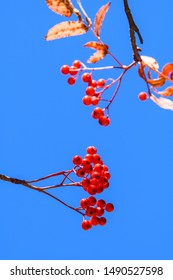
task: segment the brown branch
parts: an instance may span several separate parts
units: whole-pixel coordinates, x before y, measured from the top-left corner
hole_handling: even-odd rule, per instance
[[[131,44],[133,51],[134,60],[137,62],[141,61],[141,58],[139,54],[140,49],[138,47],[136,43],[136,39],[135,34],[136,32],[138,36],[141,44],[143,43],[143,39],[140,33],[139,29],[135,23],[130,9],[128,4],[128,0],[124,0],[124,8],[129,24],[129,28]]]

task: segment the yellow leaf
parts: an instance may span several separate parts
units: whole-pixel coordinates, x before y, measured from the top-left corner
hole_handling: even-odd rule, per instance
[[[63,16],[70,17],[73,13],[74,8],[73,5],[70,0],[46,0],[46,2],[49,8],[56,13],[61,15]]]
[[[161,78],[153,79],[148,79],[147,82],[154,87],[160,87],[165,83],[166,79],[163,77],[159,77]]]

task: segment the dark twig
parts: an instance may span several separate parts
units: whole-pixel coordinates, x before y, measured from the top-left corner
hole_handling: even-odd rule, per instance
[[[136,32],[138,36],[141,44],[143,43],[143,39],[140,33],[139,29],[135,23],[131,12],[128,4],[128,0],[124,0],[124,7],[125,11],[129,24],[129,28],[131,44],[133,51],[134,60],[137,62],[141,61],[141,56],[140,58],[139,52],[140,50],[136,44],[136,39],[135,34]]]

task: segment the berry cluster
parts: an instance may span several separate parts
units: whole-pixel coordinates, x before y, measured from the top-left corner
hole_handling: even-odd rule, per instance
[[[97,80],[97,81],[92,78],[92,73],[86,72],[84,74],[85,68],[83,65],[79,60],[75,60],[72,65],[73,66],[63,65],[60,70],[63,75],[70,75],[70,76],[67,81],[69,85],[74,85],[80,74],[82,73],[81,79],[87,86],[85,91],[85,95],[82,99],[83,104],[87,106],[94,105],[92,106],[97,106],[102,99],[102,95],[104,91],[110,86],[106,85],[106,80],[101,78],[102,79]],[[107,113],[105,116],[106,108],[103,109],[99,107],[96,107],[92,112],[92,117],[93,119],[97,119],[99,124],[103,126],[108,126],[110,123],[110,119]]]
[[[80,202],[79,210],[84,210],[84,216],[90,217],[90,220],[84,220],[82,223],[82,228],[86,230],[92,228],[92,225],[106,225],[106,218],[101,216],[103,215],[105,210],[109,212],[113,211],[114,207],[112,203],[106,203],[103,199],[97,200],[93,195],[99,194],[109,187],[109,180],[111,176],[107,166],[103,162],[100,156],[97,152],[97,149],[93,146],[89,146],[86,150],[86,154],[83,158],[78,155],[74,156],[72,160],[73,164],[75,165],[73,169],[78,177],[82,178],[80,185],[83,187],[84,191],[91,195],[90,197],[82,199]]]
[[[106,203],[106,201],[102,199],[97,200],[94,196],[90,196],[90,197],[82,199],[80,202],[81,209],[84,209],[85,211],[85,215],[91,218],[88,220],[84,219],[82,223],[82,227],[84,230],[88,230],[89,229],[93,226],[101,225],[103,226],[105,225],[107,221],[105,217],[102,217],[105,211],[110,212],[112,212],[114,209],[114,205],[111,203]]]

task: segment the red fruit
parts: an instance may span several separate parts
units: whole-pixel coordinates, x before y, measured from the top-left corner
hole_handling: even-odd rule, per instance
[[[88,160],[88,162],[89,160],[91,164],[93,161],[93,155],[89,154],[86,154],[84,158]]]
[[[100,179],[101,175],[99,172],[94,172],[96,171],[92,172],[91,176],[93,180],[93,178],[94,178],[98,180]]]
[[[103,208],[107,205],[106,204],[105,200],[101,199],[99,199],[96,204],[97,206],[98,207]]]
[[[93,155],[97,153],[97,149],[93,146],[89,146],[86,150],[87,154],[89,154]]]
[[[90,166],[91,163],[90,162],[88,159],[84,158],[82,161],[82,165],[85,166]]]
[[[97,107],[93,110],[92,115],[92,116],[94,119],[98,119],[105,114],[104,113],[104,112],[102,108],[98,107]]]
[[[95,205],[97,200],[96,199],[94,196],[91,196],[87,198],[88,203],[90,206],[94,206]]]
[[[61,73],[65,75],[69,74],[69,66],[67,65],[63,65],[60,69]]]
[[[73,77],[69,77],[67,81],[69,85],[74,85],[76,81],[77,80]]]
[[[96,213],[96,209],[92,207],[88,207],[86,210],[86,215],[90,217],[94,215]]]
[[[78,165],[80,165],[82,162],[82,158],[79,156],[77,155],[73,157],[72,160],[73,164]]]
[[[76,175],[79,177],[84,177],[85,173],[84,168],[78,168],[80,169],[76,170]]]
[[[92,181],[88,178],[84,178],[81,183],[83,187],[89,187],[91,182]]]
[[[100,218],[99,218],[95,215],[93,215],[90,219],[91,224],[95,226],[99,224],[99,222]]]
[[[90,86],[93,86],[95,89],[97,86],[97,81],[95,80],[91,80],[91,83],[90,81],[88,85]]]
[[[145,101],[148,97],[147,93],[146,92],[143,92],[139,93],[138,97],[141,101]]]
[[[90,173],[92,172],[93,168],[91,164],[84,166],[84,169],[85,173],[91,174]]]
[[[100,98],[95,96],[94,95],[91,99],[91,101],[92,105],[96,106],[96,104],[97,106],[100,100]]]
[[[86,220],[83,221],[81,227],[82,225],[82,229],[87,230],[91,229],[92,225],[90,221]]]
[[[87,95],[83,97],[82,101],[84,105],[88,106],[92,104],[91,99],[91,97]]]
[[[97,207],[96,210],[96,215],[98,216],[102,216],[104,213],[104,209],[100,207]]]
[[[94,154],[93,156],[93,160],[94,164],[100,163],[101,162],[101,158],[99,154]]]
[[[104,87],[105,86],[105,82],[107,82],[103,79],[99,79],[97,82],[97,86],[100,87]]]
[[[105,209],[107,212],[112,212],[114,209],[114,205],[111,203],[107,203]]]
[[[82,76],[82,81],[88,83],[90,83],[92,80],[92,75],[89,73],[84,73]]]
[[[100,125],[104,126],[108,126],[110,123],[110,119],[106,116],[101,116],[98,120]]]
[[[71,74],[73,76],[77,74],[78,72],[78,70],[75,70],[78,68],[74,66],[71,66],[69,69],[69,74]]]
[[[102,176],[109,180],[111,176],[110,172],[106,171],[104,171],[103,173],[102,171]]]
[[[105,225],[107,221],[105,217],[101,217],[100,219],[99,217],[99,224],[103,226]]]
[[[73,62],[73,66],[78,69],[80,69],[82,65],[80,60],[76,60]]]
[[[87,87],[85,93],[86,91],[86,95],[93,96],[95,94],[95,90],[94,87],[90,86]]]
[[[97,192],[97,187],[94,185],[90,185],[88,188],[87,192],[91,195],[95,195]]]
[[[91,184],[97,186],[100,184],[99,180],[95,178],[92,178],[90,181]]]
[[[80,205],[83,209],[87,209],[89,206],[88,200],[85,198],[86,199],[81,199],[80,201]]]
[[[103,165],[103,171],[108,171],[108,167],[105,165]]]
[[[104,189],[102,185],[98,185],[100,186],[97,186],[97,194],[98,194],[102,193]]]
[[[103,168],[103,165],[99,163],[98,163],[94,165],[93,170],[93,171],[100,172],[98,173],[102,172]]]

